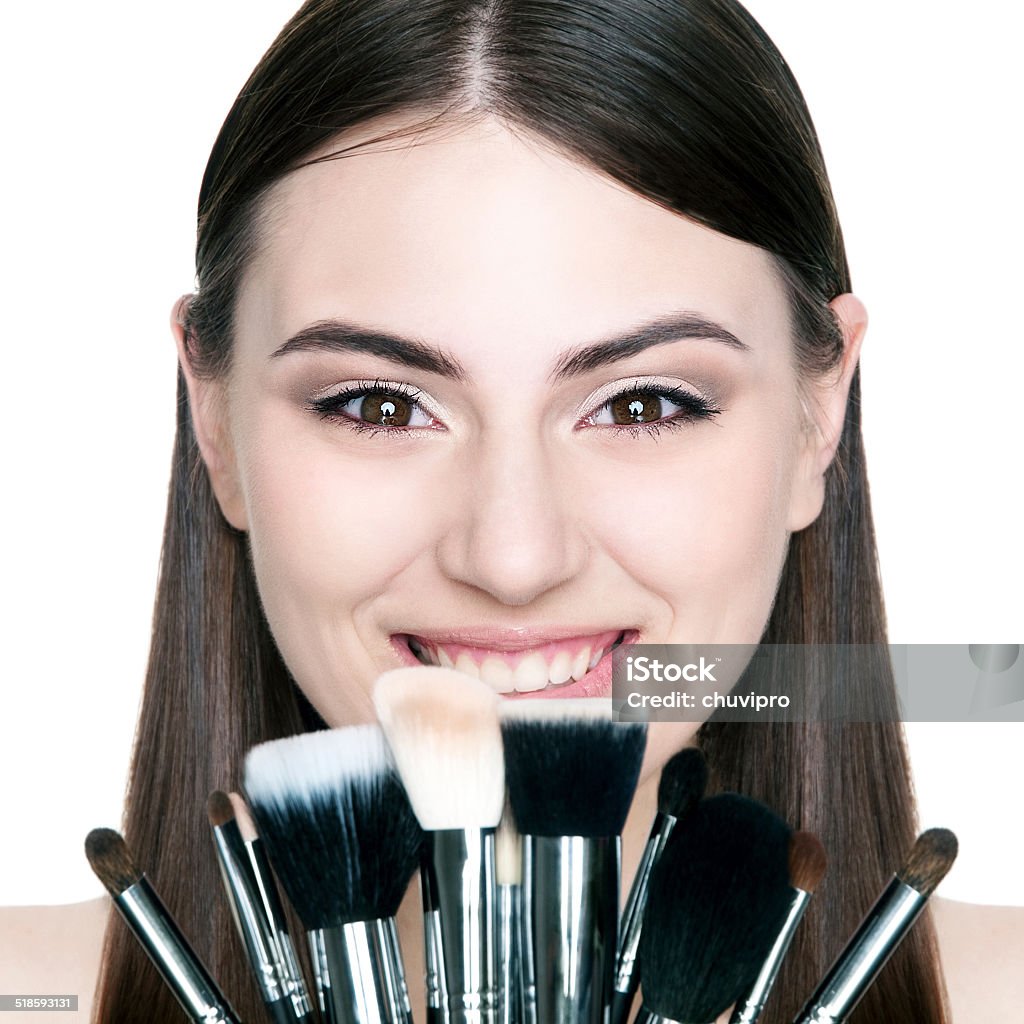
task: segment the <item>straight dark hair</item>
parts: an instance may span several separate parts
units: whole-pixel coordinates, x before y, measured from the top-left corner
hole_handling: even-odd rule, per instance
[[[750,14],[730,0],[310,0],[285,27],[241,91],[214,145],[198,203],[197,290],[184,315],[190,357],[198,374],[222,374],[230,365],[234,311],[241,276],[259,243],[259,219],[267,189],[334,139],[343,158],[344,131],[383,115],[409,114],[410,126],[376,138],[413,137],[424,129],[489,115],[541,139],[667,209],[772,254],[789,291],[795,356],[803,375],[823,374],[838,363],[843,341],[826,303],[851,287],[841,233],[817,137],[798,86],[780,54]],[[150,657],[123,824],[128,843],[244,1019],[262,1019],[261,1003],[243,960],[220,887],[204,811],[209,791],[238,787],[243,753],[255,743],[323,725],[289,677],[261,610],[245,536],[229,528],[218,510],[197,447],[180,370],[177,433]],[[745,792],[770,804],[795,827],[817,832],[830,854],[830,870],[791,952],[763,1024],[788,1022],[914,841],[914,810],[901,726],[895,720],[892,668],[883,663],[862,683],[889,724],[705,724],[700,734],[716,788]],[[792,536],[764,644],[885,644],[886,630],[861,437],[859,371],[854,374],[838,453],[827,473],[824,509],[815,524]],[[876,1024],[943,1024],[947,1019],[932,925],[925,915],[853,1017]],[[94,1019],[123,1023],[179,1020],[180,1011],[119,919],[111,915]]]

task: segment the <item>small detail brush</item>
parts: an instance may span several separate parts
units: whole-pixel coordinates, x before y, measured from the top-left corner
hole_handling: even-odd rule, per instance
[[[797,1018],[795,1024],[839,1024],[847,1019],[923,910],[931,894],[950,869],[958,852],[957,838],[950,830],[935,828],[920,834],[905,862],[868,912],[861,924]]]
[[[749,991],[786,918],[792,899],[788,862],[791,831],[786,823],[760,802],[728,792],[701,801],[670,836],[652,872],[639,952],[642,1001],[636,1024],[710,1024]]]
[[[495,831],[500,820],[504,798],[504,766],[495,692],[483,682],[456,670],[434,666],[393,669],[377,678],[373,700],[411,803],[425,835],[421,870],[429,976],[433,970],[436,980],[428,980],[428,1001],[439,998],[441,1006],[428,1008],[430,1017],[451,1024],[498,1024],[500,1005],[496,945]]]
[[[523,839],[523,972],[528,1004],[535,999],[536,1019],[544,1024],[606,1024],[612,1000],[619,905],[620,835],[633,797],[646,744],[646,723],[614,723],[609,701],[600,698],[560,699],[507,700],[501,707],[509,799]]]
[[[218,790],[210,794],[207,807],[216,851],[233,918],[270,1019],[276,1024],[294,1024],[313,1020],[313,1010],[295,956],[280,900],[265,851],[251,823],[243,820],[228,795]]]
[[[611,1024],[623,1024],[627,1021],[639,982],[637,955],[651,871],[672,831],[702,797],[707,783],[707,766],[703,753],[696,747],[680,750],[663,767],[658,788],[658,808],[647,843],[635,875],[620,922],[611,1018]]]
[[[753,1024],[759,1019],[801,919],[827,868],[827,856],[819,839],[810,832],[798,831],[791,835],[788,860],[790,884],[793,894],[787,917],[752,987],[738,1004],[730,1020],[730,1024]]]
[[[527,1021],[523,998],[520,949],[522,920],[522,841],[514,823],[510,806],[506,804],[496,835],[496,871],[498,902],[497,956],[498,963],[501,1015],[501,1024],[535,1024],[535,1013],[532,1021]]]
[[[99,828],[91,831],[85,839],[85,852],[93,871],[108,890],[117,909],[190,1019],[198,1024],[240,1024],[240,1020],[182,933],[157,893],[135,863],[122,836],[112,829]]]
[[[245,759],[243,789],[276,874],[307,931],[316,977],[319,1002],[326,1024],[412,1024],[401,958],[395,945],[394,917],[417,865],[422,837],[380,731],[374,724],[315,732],[264,743],[250,750]]]

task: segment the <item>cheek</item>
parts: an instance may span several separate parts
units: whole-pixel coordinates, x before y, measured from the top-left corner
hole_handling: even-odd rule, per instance
[[[714,426],[673,441],[673,457],[663,455],[622,468],[616,479],[617,506],[602,526],[606,544],[635,579],[661,597],[672,620],[665,642],[756,643],[767,621],[788,544],[786,520],[795,463],[789,408],[765,407],[736,411],[727,426]],[[664,454],[670,447],[658,442]]]

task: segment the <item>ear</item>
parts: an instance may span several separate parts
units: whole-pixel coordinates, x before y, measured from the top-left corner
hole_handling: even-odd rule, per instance
[[[796,476],[793,483],[788,529],[793,532],[803,529],[816,520],[824,504],[825,490],[825,474],[836,453],[842,432],[851,382],[859,361],[862,342],[867,326],[867,312],[862,302],[851,293],[843,293],[829,304],[843,337],[843,353],[840,365],[825,377],[802,382],[801,389],[805,426]]]
[[[248,522],[234,448],[228,427],[226,386],[220,378],[197,375],[185,327],[187,307],[191,297],[187,295],[177,300],[171,311],[171,326],[177,349],[179,362],[187,387],[192,421],[198,444],[217,502],[227,522],[237,530],[247,530]]]

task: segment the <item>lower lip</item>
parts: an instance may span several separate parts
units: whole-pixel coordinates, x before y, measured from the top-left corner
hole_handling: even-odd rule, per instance
[[[612,650],[609,650],[592,670],[587,672],[582,679],[570,683],[557,685],[549,683],[544,689],[535,691],[500,693],[500,697],[512,700],[521,699],[542,699],[610,697],[612,692]],[[424,663],[415,656],[408,646],[403,635],[392,635],[391,644],[404,665],[424,667]],[[627,629],[620,648],[637,641],[639,635],[637,631]]]

